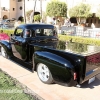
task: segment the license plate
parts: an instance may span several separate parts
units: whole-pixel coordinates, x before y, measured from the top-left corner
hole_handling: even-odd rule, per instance
[[[88,84],[92,83],[95,79],[95,77],[93,77],[89,79]]]

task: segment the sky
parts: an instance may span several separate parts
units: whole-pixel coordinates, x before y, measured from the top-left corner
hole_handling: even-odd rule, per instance
[[[2,8],[3,7],[7,7],[9,10],[9,0],[0,0],[3,2],[0,2]]]

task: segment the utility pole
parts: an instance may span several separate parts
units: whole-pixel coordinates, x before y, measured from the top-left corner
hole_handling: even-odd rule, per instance
[[[40,0],[40,10],[41,20],[41,24],[42,22],[42,0]]]
[[[25,4],[25,0],[24,1],[24,23],[26,23],[26,15],[25,12],[26,14]]]

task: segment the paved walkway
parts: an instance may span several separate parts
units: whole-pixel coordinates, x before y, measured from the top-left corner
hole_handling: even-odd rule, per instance
[[[38,77],[36,72],[34,73],[33,73],[30,71],[11,61],[2,57],[1,55],[0,57],[0,69],[1,69],[7,73],[14,78],[15,78],[20,82],[25,85],[41,97],[46,100],[100,100],[100,73],[97,77],[95,81],[96,82],[94,82],[89,85],[86,83],[82,85],[82,88],[70,87],[66,87],[61,85],[55,84],[48,85],[41,82]]]

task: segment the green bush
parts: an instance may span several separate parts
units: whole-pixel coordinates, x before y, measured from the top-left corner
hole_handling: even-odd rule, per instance
[[[65,41],[69,41],[72,40],[74,42],[82,43],[87,44],[91,44],[100,46],[100,39],[92,38],[87,38],[74,36],[60,35],[59,36],[59,40]]]
[[[10,36],[12,34],[14,34],[14,30],[6,29],[0,29],[4,31],[2,32],[5,33],[9,35]]]
[[[41,17],[39,13],[38,15],[34,15],[34,21],[40,21],[41,19]]]
[[[75,36],[62,35],[58,35],[59,39],[59,40],[67,42],[65,41],[69,41],[72,40],[74,42],[87,44],[91,44],[100,46],[100,39],[92,38],[87,38]],[[3,32],[9,35],[10,36],[12,34],[14,34],[14,30],[11,30],[3,29]]]

